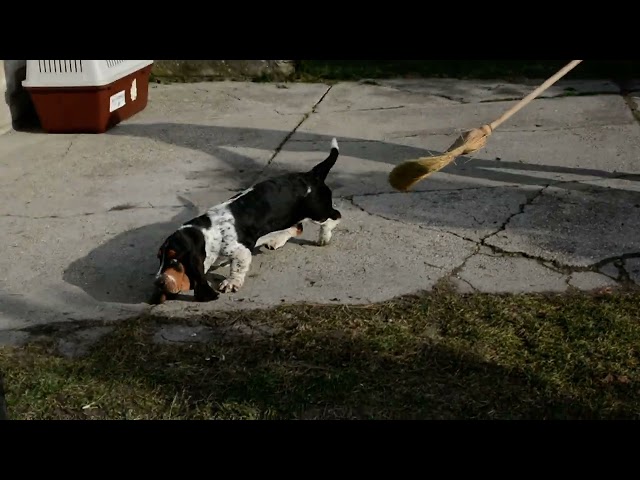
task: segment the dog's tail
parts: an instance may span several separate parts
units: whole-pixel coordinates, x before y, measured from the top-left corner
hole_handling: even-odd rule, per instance
[[[312,174],[324,181],[335,164],[339,155],[339,149],[337,139],[333,138],[331,142],[331,150],[329,156],[323,161],[314,167],[311,171]]]

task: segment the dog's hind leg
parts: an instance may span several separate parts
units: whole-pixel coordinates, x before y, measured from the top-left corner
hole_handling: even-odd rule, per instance
[[[231,260],[229,277],[220,283],[218,290],[223,293],[230,292],[237,292],[243,285],[245,280],[246,274],[249,270],[252,260],[252,251],[242,245],[238,244],[236,248],[229,253]]]
[[[299,236],[303,233],[303,227],[302,223],[300,223],[287,229],[269,233],[259,238],[256,243],[255,248],[262,246],[265,246],[267,249],[274,250],[278,249],[284,246],[289,239]]]

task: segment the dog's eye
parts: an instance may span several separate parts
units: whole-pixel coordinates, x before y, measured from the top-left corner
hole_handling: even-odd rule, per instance
[[[172,259],[176,256],[176,252],[172,249],[168,251],[167,254],[170,259]]]

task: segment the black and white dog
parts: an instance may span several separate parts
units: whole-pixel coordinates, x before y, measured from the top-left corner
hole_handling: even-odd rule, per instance
[[[160,264],[155,283],[156,287],[166,291],[167,276],[163,273],[170,270],[183,272],[188,279],[197,301],[209,301],[217,299],[220,295],[208,284],[205,274],[221,259],[230,259],[230,274],[219,286],[219,292],[235,292],[242,287],[252,261],[252,250],[262,245],[272,249],[280,248],[291,238],[301,233],[303,221],[311,221],[320,225],[318,245],[327,245],[331,240],[333,230],[341,220],[341,213],[333,207],[332,192],[324,182],[340,154],[336,138],[331,141],[331,149],[328,157],[309,171],[285,174],[260,182],[226,201],[211,208],[204,214],[187,222],[165,240],[158,252]]]

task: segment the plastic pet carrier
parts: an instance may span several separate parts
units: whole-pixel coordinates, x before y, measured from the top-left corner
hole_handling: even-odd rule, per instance
[[[26,78],[21,84],[28,91],[33,102],[43,129],[49,133],[103,133],[113,126],[143,110],[147,106],[149,78],[153,60],[27,60]]]

